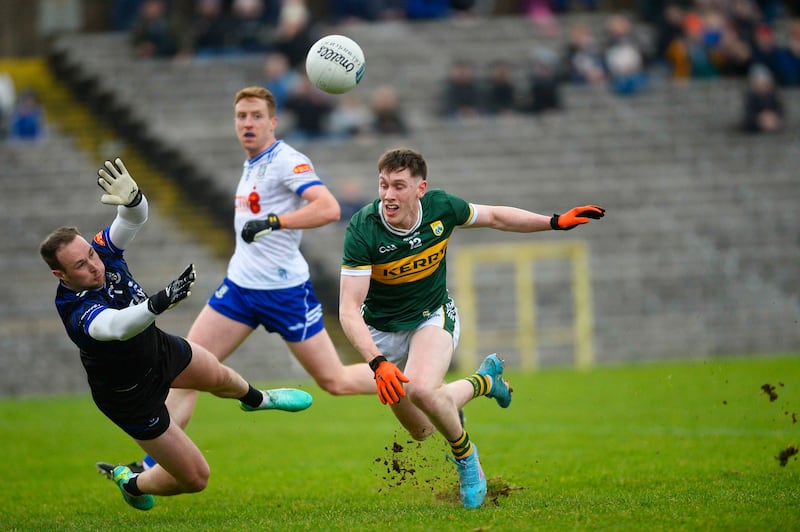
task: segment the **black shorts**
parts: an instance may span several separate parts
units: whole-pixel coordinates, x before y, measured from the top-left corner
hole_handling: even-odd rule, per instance
[[[133,438],[140,440],[150,440],[158,437],[166,431],[170,423],[170,418],[165,403],[172,381],[190,364],[192,357],[191,345],[185,339],[157,330],[158,364],[139,377],[130,387],[123,390],[114,390],[90,384],[94,401],[98,408],[112,421]]]

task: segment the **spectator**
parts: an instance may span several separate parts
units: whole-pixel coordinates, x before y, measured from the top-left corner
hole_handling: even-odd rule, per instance
[[[456,119],[474,119],[480,117],[482,113],[480,92],[473,65],[467,61],[459,60],[451,64],[444,86],[442,104],[442,115],[447,118]]]
[[[795,19],[789,23],[789,33],[788,44],[786,48],[788,68],[793,75],[786,77],[784,85],[788,87],[795,87],[800,86],[800,19]]]
[[[666,60],[669,64],[669,51],[673,43],[683,39],[684,35],[684,22],[686,13],[683,7],[679,4],[675,2],[669,2],[664,7],[655,24],[655,56],[660,60]],[[675,77],[684,77],[683,72],[682,75]]]
[[[703,19],[699,14],[692,12],[685,15],[683,25],[684,29],[683,36],[675,39],[671,42],[666,52],[667,59],[672,69],[673,78],[681,80],[702,79],[716,77],[718,73],[710,54],[705,36],[705,28]]]
[[[113,0],[111,8],[111,29],[114,31],[120,31],[129,32],[140,11],[142,0]]]
[[[684,7],[689,1],[671,0],[637,0],[636,5],[636,14],[639,20],[649,24],[657,25],[662,18],[666,7],[669,4],[679,4]]]
[[[29,90],[21,93],[17,99],[11,118],[10,129],[10,138],[27,141],[33,141],[41,139],[44,135],[44,120],[43,111],[39,103],[38,98],[33,91]]]
[[[727,23],[727,18],[721,30],[721,37],[719,43],[714,49],[710,50],[711,59],[720,75],[725,76],[732,76],[742,78],[746,77],[750,67],[752,58],[752,50],[750,45],[740,37],[733,27]]]
[[[754,44],[756,31],[761,21],[761,17],[757,7],[751,0],[732,0],[731,5],[728,12],[727,19],[741,39],[750,45]]]
[[[11,117],[13,113],[16,96],[15,84],[10,75],[0,71],[0,141],[8,135]]]
[[[332,0],[329,5],[330,18],[333,24],[345,24],[359,21],[376,22],[382,19],[384,4],[383,0]]]
[[[606,76],[603,55],[590,27],[586,23],[578,22],[571,25],[569,38],[564,59],[563,73],[569,81],[574,83],[594,85],[606,82]]]
[[[774,30],[766,24],[762,24],[756,30],[753,48],[752,60],[754,64],[760,64],[766,66],[770,71],[776,84],[783,86],[790,85],[796,80],[798,73],[794,70],[797,66],[794,62],[790,49],[781,45],[777,42]]]
[[[288,136],[296,141],[300,141],[321,138],[327,134],[326,122],[335,105],[335,101],[332,96],[316,88],[306,76],[299,76],[298,82],[285,102],[285,109],[290,113],[294,120],[294,126]]]
[[[304,0],[283,0],[278,23],[274,34],[273,45],[275,50],[284,54],[288,59],[291,68],[297,68],[303,65],[308,51],[316,40],[312,30],[311,15]]]
[[[572,10],[572,2],[568,0],[550,0],[549,3],[551,7],[555,13],[563,13],[568,12]],[[597,10],[598,4],[598,0],[585,0],[580,4],[582,4],[582,8],[589,11],[593,11]]]
[[[405,2],[406,14],[406,18],[410,20],[425,20],[446,18],[450,14],[451,8],[451,0],[408,0]]]
[[[784,107],[770,70],[765,66],[756,64],[751,69],[748,79],[748,87],[745,93],[744,99],[742,129],[749,133],[772,133],[780,131],[783,127],[784,119]]]
[[[551,49],[543,46],[535,48],[531,54],[530,93],[530,98],[525,110],[532,113],[537,114],[547,111],[561,109],[560,83],[558,65],[558,55]]]
[[[489,73],[486,85],[484,101],[486,113],[493,115],[507,115],[514,114],[517,110],[517,98],[513,75],[513,70],[511,64],[505,60],[499,59],[491,62],[489,66]]]
[[[763,21],[767,24],[772,25],[777,17],[781,9],[781,2],[778,0],[755,0],[755,3],[761,15]]]
[[[187,35],[181,27],[176,18],[171,17],[165,0],[144,0],[132,28],[130,36],[131,43],[138,58],[162,58],[185,57],[189,52],[191,48]]]
[[[358,94],[351,92],[339,96],[337,104],[332,110],[327,121],[327,129],[328,133],[337,138],[352,138],[364,140],[370,137],[372,122],[372,115],[370,109]]]
[[[607,21],[607,42],[604,53],[606,66],[612,90],[616,93],[622,95],[628,95],[638,93],[647,86],[647,78],[643,48],[633,34],[629,19],[624,15],[619,14],[610,16]]]
[[[202,56],[216,55],[226,51],[227,43],[227,38],[231,30],[230,26],[231,22],[223,8],[222,0],[195,0],[195,9],[192,21],[192,42],[195,55]]]
[[[371,103],[371,108],[373,116],[373,130],[380,135],[390,135],[405,134],[409,132],[409,128],[404,115],[400,107],[397,92],[393,86],[389,85],[379,85],[373,93]]]
[[[264,53],[270,50],[273,36],[274,27],[266,22],[265,5],[263,0],[233,0],[230,30],[227,40],[235,49],[245,53]]]
[[[282,53],[273,51],[268,53],[264,61],[263,70],[264,77],[263,82],[263,86],[269,90],[275,98],[276,106],[276,110],[282,110],[287,99],[298,82],[299,76],[296,70],[290,68],[288,58]]]
[[[338,199],[341,211],[339,222],[347,225],[351,217],[372,199],[370,196],[364,194],[362,185],[359,180],[353,177],[349,177],[342,181],[338,189],[337,199]]]
[[[522,4],[522,11],[527,18],[535,25],[543,31],[548,36],[554,37],[558,35],[560,31],[560,27],[559,22],[553,11],[549,0],[524,0]]]

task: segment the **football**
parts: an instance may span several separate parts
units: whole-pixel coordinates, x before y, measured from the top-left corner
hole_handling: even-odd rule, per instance
[[[306,58],[306,73],[310,81],[318,88],[328,93],[335,94],[341,94],[352,90],[363,78],[365,70],[365,60],[363,52],[359,45],[353,40],[343,35],[328,35],[318,40],[310,49]]]

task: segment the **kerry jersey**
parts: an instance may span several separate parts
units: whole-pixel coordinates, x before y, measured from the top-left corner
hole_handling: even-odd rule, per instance
[[[93,339],[89,334],[89,326],[96,316],[105,309],[123,309],[147,300],[146,293],[133,278],[123,257],[123,251],[116,248],[109,238],[109,227],[96,234],[90,244],[106,266],[105,283],[102,288],[93,290],[73,291],[60,282],[55,299],[55,304],[70,339],[77,345],[90,385],[103,388],[121,389],[131,384],[131,376],[143,375],[157,365],[155,360],[158,355],[156,325],[152,324],[143,331],[132,338],[124,341],[101,341]]]
[[[412,230],[402,232],[388,225],[382,218],[380,200],[376,200],[359,211],[352,217],[345,234],[341,275],[370,276],[370,286],[362,311],[366,323],[382,331],[393,332],[413,329],[449,300],[446,282],[446,252],[448,241],[456,226],[474,224],[475,210],[473,205],[442,190],[429,190],[420,200],[420,219]]]
[[[253,289],[281,289],[301,285],[310,278],[308,265],[299,248],[303,230],[291,229],[276,230],[248,245],[241,237],[241,230],[248,220],[262,220],[272,213],[279,215],[297,210],[306,203],[301,196],[308,187],[324,184],[316,174],[309,158],[282,141],[278,141],[268,149],[244,163],[243,172],[236,191],[234,225],[236,237],[235,251],[228,264],[227,277],[241,287]]]

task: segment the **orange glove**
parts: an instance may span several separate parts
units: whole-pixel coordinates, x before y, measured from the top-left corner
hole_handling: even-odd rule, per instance
[[[601,207],[593,205],[587,205],[574,208],[563,214],[554,214],[550,220],[550,225],[553,230],[568,230],[572,229],[578,225],[587,223],[592,219],[601,219],[604,215],[605,209]]]
[[[385,357],[381,355],[370,361],[369,364],[375,375],[378,395],[382,404],[388,404],[392,405],[399,402],[400,398],[406,396],[402,383],[410,381],[399,369],[394,363],[388,361]]]

